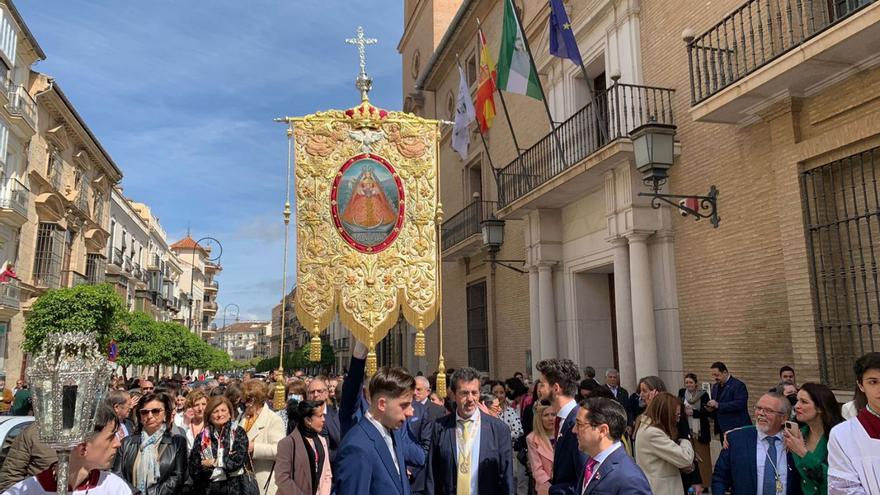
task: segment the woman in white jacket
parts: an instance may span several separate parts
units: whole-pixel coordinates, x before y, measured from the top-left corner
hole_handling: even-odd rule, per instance
[[[278,444],[285,435],[284,425],[282,419],[265,405],[268,393],[265,385],[261,380],[251,379],[243,383],[242,390],[243,399],[246,408],[239,422],[247,433],[249,444],[249,452],[260,493],[266,495],[274,495],[276,491],[276,484],[271,480]]]
[[[678,439],[678,424],[681,412],[681,402],[673,395],[667,392],[662,392],[653,397],[639,425],[635,442],[635,458],[637,463],[644,472],[655,495],[681,495],[684,491],[680,470],[693,468],[694,452],[691,442],[686,439]]]

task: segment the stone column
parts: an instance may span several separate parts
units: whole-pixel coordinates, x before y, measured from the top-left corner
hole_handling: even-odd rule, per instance
[[[628,235],[630,260],[634,346],[635,366],[637,379],[649,375],[658,375],[658,361],[654,314],[651,270],[647,242],[648,233],[637,232]]]
[[[539,304],[540,308],[540,327],[541,359],[558,357],[557,340],[554,288],[552,281],[552,271],[554,263],[539,263],[538,268]]]
[[[617,335],[618,365],[620,373],[621,385],[629,391],[634,392],[638,378],[636,374],[633,326],[633,316],[629,251],[629,247],[626,238],[621,237],[613,240],[614,264],[615,314]]]
[[[529,266],[529,293],[530,315],[530,336],[532,369],[529,370],[533,378],[538,376],[535,366],[542,356],[541,347],[540,311],[539,290],[539,273],[536,265]]]

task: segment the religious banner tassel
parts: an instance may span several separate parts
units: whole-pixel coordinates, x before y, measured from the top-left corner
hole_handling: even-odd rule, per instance
[[[414,345],[414,356],[419,357],[424,357],[426,354],[426,345],[424,329],[423,317],[420,315],[418,319],[417,333]]]
[[[313,329],[313,335],[310,342],[310,360],[313,362],[321,362],[321,351],[322,343],[319,334],[320,330],[317,322],[316,322]]]
[[[371,335],[368,346],[369,351],[367,355],[366,362],[366,377],[372,377],[376,373],[377,369],[377,358],[374,345],[373,340]]]
[[[445,399],[447,395],[446,374],[445,362],[442,354],[439,358],[438,370],[438,374],[436,380],[436,392],[439,398]]]

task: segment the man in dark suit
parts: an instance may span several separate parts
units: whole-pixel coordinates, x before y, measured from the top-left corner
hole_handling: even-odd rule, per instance
[[[405,432],[411,442],[422,450],[426,459],[430,451],[434,421],[430,418],[428,406],[414,399],[413,405],[414,415],[407,421]],[[428,485],[428,467],[423,461],[419,466],[411,465],[408,458],[407,464],[411,489],[414,495],[433,493]],[[423,376],[416,377],[416,391],[420,385],[420,378],[426,381]],[[434,405],[429,400],[428,404]],[[414,395],[418,398],[418,392]]]
[[[430,401],[430,396],[432,391],[429,380],[423,376],[416,376],[416,386],[414,395],[416,403],[425,406],[427,413],[426,417],[427,417],[429,421],[434,421],[448,414],[445,408]]]
[[[706,403],[706,410],[712,414],[715,420],[715,431],[723,438],[724,433],[733,429],[752,424],[748,410],[748,391],[744,383],[731,375],[723,362],[715,362],[710,366],[712,376],[716,383],[712,387],[711,399]]]
[[[585,495],[595,494],[620,495],[649,495],[653,493],[644,474],[634,461],[626,452],[620,440],[627,425],[627,414],[623,406],[613,399],[598,397],[582,401],[577,413],[576,424],[578,447],[590,457],[578,479],[575,493]]]
[[[504,422],[480,411],[478,404],[480,396],[480,375],[474,368],[458,368],[451,376],[452,389],[457,406],[455,411],[434,422],[432,441],[432,472],[434,491],[437,495],[475,495],[479,494],[514,495],[513,472],[512,464],[513,458],[510,429]]]
[[[550,495],[573,495],[577,494],[576,483],[587,461],[586,455],[578,448],[577,436],[574,429],[578,412],[578,406],[574,398],[581,377],[577,367],[570,359],[554,359],[541,360],[536,366],[546,395],[541,399],[549,399],[557,413],[555,432],[554,458],[551,485],[549,491]]]
[[[370,407],[361,420],[348,431],[340,446],[334,471],[337,495],[387,495],[391,494],[410,495],[411,489],[407,479],[404,450],[393,431],[402,429],[413,413],[412,402],[415,380],[404,369],[382,367],[369,382]]]
[[[341,440],[341,430],[339,413],[338,409],[330,405],[329,400],[329,382],[326,376],[319,375],[310,382],[307,389],[307,400],[324,401],[326,405],[325,410],[325,426],[321,433],[324,436],[328,439],[328,445],[330,452],[330,459],[331,463],[335,461],[335,457]]]
[[[620,385],[620,379],[619,370],[610,367],[605,373],[605,385],[602,386],[609,390],[617,401],[626,408],[629,403],[629,394],[627,390]]]
[[[713,494],[722,494],[728,492],[739,494],[774,495],[778,493],[793,495],[802,493],[800,476],[794,466],[791,454],[786,452],[783,442],[782,428],[790,413],[791,405],[785,397],[775,392],[768,392],[759,399],[755,407],[756,427],[746,427],[730,431],[727,433],[728,449],[723,449],[715,465],[711,488]]]

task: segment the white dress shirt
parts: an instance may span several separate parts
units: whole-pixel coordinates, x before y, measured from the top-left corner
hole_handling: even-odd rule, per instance
[[[572,400],[562,407],[557,412],[557,417],[560,418],[560,424],[559,431],[557,437],[561,434],[562,430],[562,426],[565,421],[574,408],[577,406],[577,401]]]
[[[774,495],[763,493],[764,470],[768,455],[769,442],[766,440],[769,435],[757,430],[758,439],[756,451],[757,473],[757,495]],[[775,445],[777,457],[774,461],[776,467],[776,471],[780,478],[783,489],[782,494],[786,493],[787,479],[787,454],[784,445],[781,431],[774,436],[777,438]]]
[[[391,432],[372,416],[368,410],[365,415],[366,419],[377,429],[385,442],[390,452],[393,461],[399,475],[400,473],[400,468],[394,447],[394,444]]]
[[[478,407],[470,418],[474,423],[471,428],[472,440],[470,470],[471,494],[478,494],[478,475],[481,433],[481,414]],[[466,421],[469,419],[463,418],[456,413],[456,449],[455,453],[456,464],[455,469],[458,469],[457,463],[459,450],[461,449],[460,440],[463,434],[463,427],[461,421]]]

